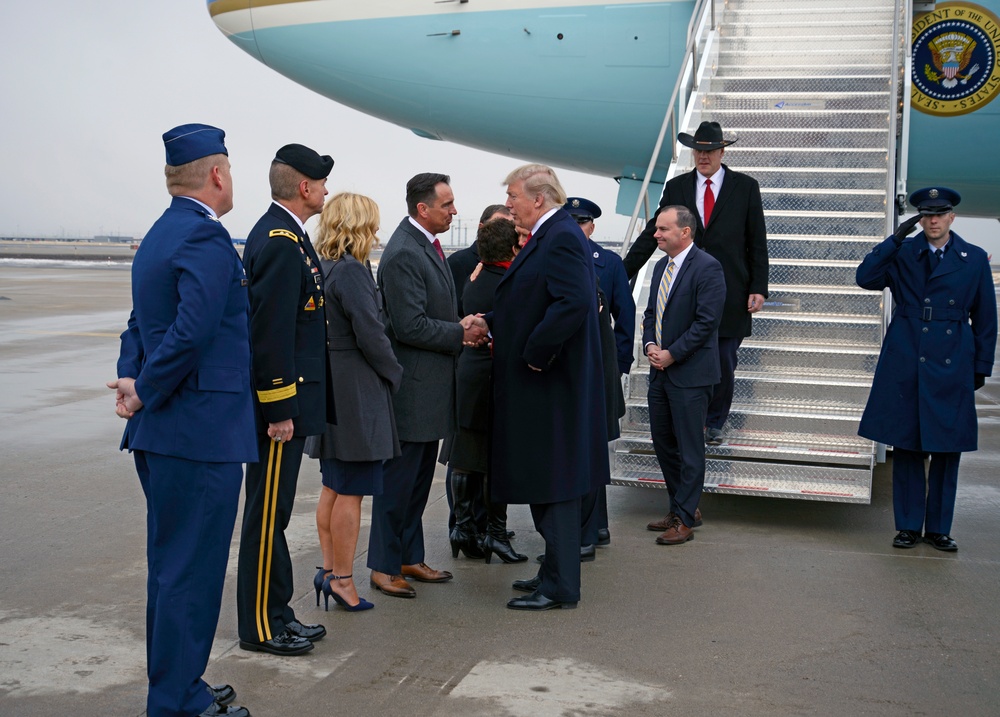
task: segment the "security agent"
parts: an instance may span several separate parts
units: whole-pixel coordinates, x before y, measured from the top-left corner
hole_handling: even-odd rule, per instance
[[[239,558],[237,595],[240,645],[243,649],[288,656],[303,654],[327,633],[323,626],[299,623],[290,604],[293,594],[292,564],[284,533],[290,519],[306,436],[323,434],[327,422],[336,423],[328,396],[326,334],[323,281],[317,256],[303,224],[322,210],[326,193],[326,181],[335,161],[297,143],[281,147],[272,162],[269,175],[273,204],[249,233],[243,257],[249,283],[253,389],[257,414],[257,457],[247,465],[246,494]]]
[[[203,680],[221,608],[222,592],[242,481],[242,463],[255,457],[252,402],[249,387],[250,358],[247,324],[247,290],[243,266],[219,217],[232,209],[232,184],[224,131],[208,125],[187,124],[164,133],[167,188],[174,199],[146,235],[132,263],[133,308],[122,340],[116,380],[107,385],[117,391],[116,414],[129,420],[120,448],[131,450],[147,504],[147,554],[148,562],[146,638],[149,682],[146,713],[151,717],[229,716],[250,717],[247,709],[230,705],[237,695],[229,685],[210,686]]]
[[[594,202],[582,197],[568,197],[563,208],[572,216],[588,239],[598,283],[613,322],[614,340],[616,352],[615,363],[617,367],[616,383],[606,395],[609,402],[609,441],[621,435],[616,425],[621,415],[613,415],[624,410],[624,398],[621,394],[620,376],[629,372],[633,359],[636,308],[622,259],[614,252],[609,251],[593,241],[592,236],[596,227],[594,220],[602,217],[602,209]],[[606,486],[600,486],[594,495],[585,496],[582,502],[583,513],[581,561],[592,560],[596,555],[594,545],[604,546],[611,543],[608,518]],[[606,383],[610,377],[605,375]]]
[[[955,217],[953,209],[961,201],[958,193],[945,187],[930,187],[913,192],[908,200],[919,212],[868,254],[857,269],[856,281],[863,289],[890,289],[896,307],[883,343],[869,398],[859,426],[859,435],[893,446],[893,501],[896,531],[893,547],[912,548],[922,540],[938,550],[955,551],[958,544],[950,537],[961,452],[977,450],[977,422],[974,393],[992,372],[997,334],[997,311],[995,291],[987,254],[980,248],[970,244],[950,229]],[[918,222],[924,231],[908,239]]]

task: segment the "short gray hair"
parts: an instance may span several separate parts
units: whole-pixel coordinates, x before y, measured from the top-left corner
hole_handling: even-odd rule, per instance
[[[271,164],[269,175],[269,182],[272,198],[276,200],[292,200],[298,197],[299,184],[308,177],[286,163],[275,160]]]
[[[523,181],[525,192],[532,195],[542,194],[545,199],[545,206],[546,210],[556,206],[563,206],[567,200],[567,195],[552,168],[539,164],[528,164],[515,169],[506,178],[502,184],[509,185],[518,181]]]
[[[227,155],[219,154],[206,156],[178,166],[166,165],[164,170],[168,192],[172,196],[177,196],[186,191],[193,191],[202,189],[206,183],[213,167],[221,164],[221,159]]]

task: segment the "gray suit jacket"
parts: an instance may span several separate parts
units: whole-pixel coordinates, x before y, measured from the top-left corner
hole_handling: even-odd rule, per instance
[[[400,441],[427,442],[444,438],[455,430],[455,374],[457,358],[461,350],[464,331],[458,322],[456,293],[452,273],[423,233],[404,217],[386,244],[378,269],[378,283],[384,298],[387,334],[395,354],[403,369],[402,383],[394,399],[395,416]]]

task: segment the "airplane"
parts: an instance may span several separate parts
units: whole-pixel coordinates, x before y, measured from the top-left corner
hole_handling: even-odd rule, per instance
[[[333,100],[405,128],[431,140],[443,140],[608,177],[642,180],[684,55],[695,0],[367,0],[207,0],[208,11],[220,30],[238,47],[277,72]],[[912,188],[942,183],[961,192],[963,216],[1000,216],[1000,144],[995,139],[1000,123],[1000,102],[990,103],[1000,91],[997,51],[1000,46],[1000,0],[938,3],[935,12],[933,2],[918,3],[913,24],[914,62],[906,182]],[[965,36],[955,47],[925,45],[921,32],[938,11],[968,12],[955,34]],[[835,8],[842,22],[864,25],[867,3],[827,3],[812,1],[818,10]],[[666,142],[655,163],[651,181],[663,183],[672,157],[672,142]],[[823,59],[844,64],[844,76],[858,75],[867,58],[845,52],[844,57]],[[939,69],[931,59],[950,52],[953,60]],[[805,31],[790,23],[782,44]],[[779,64],[787,55],[778,47],[773,60]]]

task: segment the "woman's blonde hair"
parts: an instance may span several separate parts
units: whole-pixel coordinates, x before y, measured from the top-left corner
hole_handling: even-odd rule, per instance
[[[368,196],[347,192],[342,192],[335,195],[327,201],[322,211],[315,248],[320,257],[330,260],[339,260],[347,252],[363,263],[367,261],[372,251],[379,243],[376,233],[380,224],[380,214],[377,204]]]

